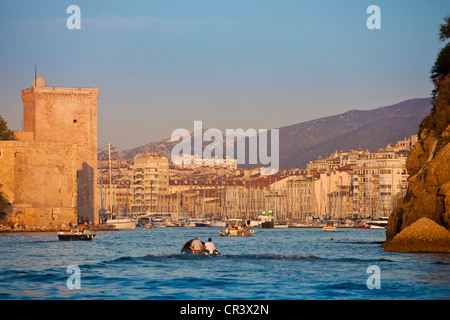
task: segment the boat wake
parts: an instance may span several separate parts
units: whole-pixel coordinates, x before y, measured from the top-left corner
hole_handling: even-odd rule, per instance
[[[143,258],[150,259],[175,259],[179,260],[212,259],[238,260],[293,260],[316,259],[322,259],[316,256],[307,254],[303,255],[295,255],[273,254],[256,254],[234,255],[228,255],[224,254],[218,255],[192,255],[170,254],[149,254]]]
[[[322,259],[320,257],[308,254],[300,255],[272,254],[255,254],[233,255],[228,255],[224,254],[218,255],[212,255],[178,254],[174,253],[172,254],[150,254],[139,257],[132,257],[126,256],[106,261],[99,262],[103,265],[110,264],[144,264],[148,262],[161,262],[173,260],[186,261],[200,261],[206,259],[209,261],[218,259],[222,260],[234,260],[238,261],[259,260],[305,260]],[[89,265],[85,265],[84,267],[89,267]]]

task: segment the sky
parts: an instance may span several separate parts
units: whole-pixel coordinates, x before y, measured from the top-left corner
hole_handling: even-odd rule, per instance
[[[429,97],[431,93],[430,70],[442,45],[439,41],[439,26],[450,12],[450,1],[400,0],[393,1],[335,0],[308,1],[292,0],[189,0],[102,1],[63,0],[45,1],[0,0],[0,113],[12,129],[22,130],[22,111],[21,90],[32,86],[36,64],[38,74],[45,78],[48,86],[99,88],[98,111],[98,148],[110,143],[121,151],[169,138],[174,130],[181,128],[192,130],[196,120],[202,121],[203,128],[232,129],[273,129],[355,109],[366,110],[394,104],[408,99]],[[66,13],[70,4],[80,7],[80,29],[69,29],[66,24],[72,13]],[[371,4],[380,8],[380,29],[369,29],[366,22],[374,13],[366,11]]]

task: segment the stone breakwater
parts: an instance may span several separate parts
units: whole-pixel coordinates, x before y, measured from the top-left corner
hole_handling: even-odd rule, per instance
[[[450,253],[450,232],[445,228],[441,226],[432,220],[424,217],[418,220],[409,226],[405,228],[399,233],[393,237],[394,238],[384,244],[385,251],[400,252],[423,252]]]
[[[0,233],[4,233],[25,232],[50,232],[67,231],[71,230],[71,227],[64,224],[58,226],[46,227],[48,226],[36,227],[30,227],[26,225],[23,225],[16,223],[8,225],[1,225],[0,223]]]

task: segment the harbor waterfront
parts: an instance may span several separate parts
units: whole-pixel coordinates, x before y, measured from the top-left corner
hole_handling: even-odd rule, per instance
[[[385,229],[367,229],[339,228],[334,232],[325,232],[319,228],[276,228],[272,229],[254,228],[255,233],[248,237],[222,237],[218,234],[223,228],[165,228],[122,230],[114,232],[100,231],[92,241],[59,241],[56,232],[36,233],[0,233],[0,300],[44,299],[143,300],[316,300],[381,300],[404,299],[437,300],[450,298],[450,254],[416,254],[384,252],[381,245],[385,238]],[[210,236],[221,255],[217,256],[180,255],[182,244],[195,237],[205,242]]]

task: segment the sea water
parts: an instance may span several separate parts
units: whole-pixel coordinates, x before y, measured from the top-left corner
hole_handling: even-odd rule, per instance
[[[381,244],[385,239],[385,230],[340,228],[333,232],[326,232],[319,228],[255,229],[255,233],[248,237],[220,237],[220,228],[201,228],[159,228],[98,232],[93,241],[59,241],[56,233],[26,233],[0,234],[0,299],[67,299],[126,300],[132,299],[197,300],[231,299],[268,300],[302,300],[419,299],[450,299],[450,254],[417,254],[384,252]],[[180,250],[183,243],[195,237],[205,242],[210,236],[222,255],[214,256],[181,255]]]

